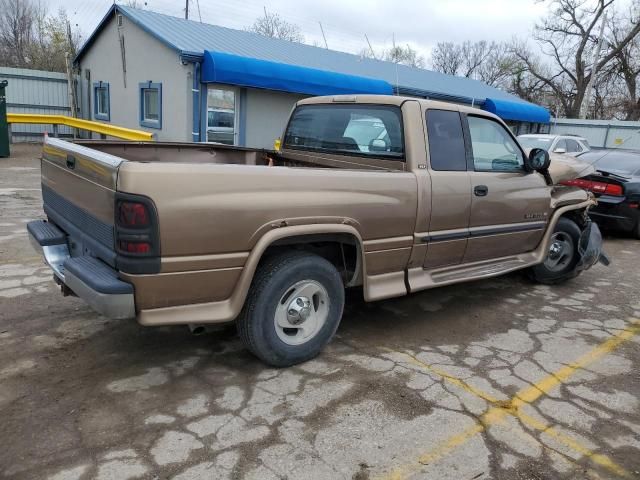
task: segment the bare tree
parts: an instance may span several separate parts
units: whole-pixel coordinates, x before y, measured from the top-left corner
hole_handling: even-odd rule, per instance
[[[294,24],[288,22],[280,17],[279,14],[268,12],[265,7],[264,16],[257,18],[253,24],[248,30],[267,37],[276,38],[300,43],[304,43],[304,37],[301,32],[300,27]]]
[[[547,55],[547,61],[543,62],[527,48],[523,48],[523,43],[512,51],[523,63],[530,74],[542,82],[557,98],[562,107],[564,114],[569,117],[577,117],[592,73],[587,66],[588,60],[597,40],[594,34],[594,30],[606,9],[610,6],[613,0],[598,0],[594,3],[586,0],[551,0],[549,14],[535,28],[534,37],[542,48],[542,52]],[[611,45],[596,63],[596,70],[601,70],[619,54],[640,32],[640,23],[636,23],[621,33],[620,42],[616,45]]]
[[[374,51],[370,48],[363,48],[360,52],[360,56],[367,58],[371,58],[395,63],[418,68],[424,68],[425,64],[424,56],[419,55],[417,51],[407,44],[405,47],[397,45],[388,49],[384,49],[377,52]]]
[[[624,14],[615,13],[610,17],[608,42],[616,52],[611,67],[608,71],[613,78],[607,83],[615,85],[608,87],[615,91],[608,97],[610,100],[617,99],[623,120],[640,120],[640,94],[638,87],[640,72],[640,35],[635,35],[626,45],[619,47],[625,40],[628,31],[633,30],[633,26],[640,24],[640,0],[635,0]]]
[[[77,47],[80,43],[81,39],[77,31],[71,31],[68,17],[64,9],[60,9],[56,16],[50,15],[44,16],[43,12],[36,18],[34,39],[29,48],[29,53],[31,68],[35,68],[43,70],[62,72],[66,70],[66,56],[68,52],[72,59],[75,55]]]
[[[0,0],[0,53],[3,64],[16,67],[25,67],[29,64],[28,51],[34,36],[34,23],[39,13],[39,7],[28,0]]]
[[[492,86],[505,87],[517,69],[519,62],[512,53],[508,44],[504,43],[488,42],[483,40],[476,42],[466,41],[460,44],[456,44],[449,42],[438,43],[431,53],[431,58],[430,62],[433,69],[446,74],[462,76],[480,80]]]
[[[431,53],[430,64],[433,70],[450,75],[459,75],[463,62],[462,53],[460,45],[450,42],[439,42],[433,49]]]

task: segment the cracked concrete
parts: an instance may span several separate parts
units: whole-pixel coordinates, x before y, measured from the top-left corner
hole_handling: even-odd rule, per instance
[[[283,371],[264,366],[244,350],[232,331],[192,337],[184,327],[146,328],[129,321],[112,321],[99,317],[78,299],[61,297],[23,235],[25,220],[41,217],[37,166],[34,148],[14,147],[24,157],[5,160],[0,164],[0,411],[0,477],[12,479],[50,478],[55,480],[118,479],[375,479],[398,473],[404,479],[618,478],[623,471],[636,478],[640,469],[640,385],[637,372],[640,356],[636,335],[544,392],[537,400],[512,409],[518,393],[532,389],[631,326],[631,317],[640,315],[640,259],[623,253],[637,251],[637,241],[608,237],[605,245],[615,264],[609,269],[598,266],[565,285],[550,287],[531,284],[520,274],[425,292],[370,305],[363,302],[357,292],[349,292],[347,308],[336,338],[319,358]]]

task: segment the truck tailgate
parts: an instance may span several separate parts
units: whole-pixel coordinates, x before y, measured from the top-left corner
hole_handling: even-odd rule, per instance
[[[115,266],[114,223],[115,194],[118,171],[123,159],[91,149],[53,138],[45,138],[41,165],[42,187],[44,210],[48,217],[71,237],[72,256],[85,255],[88,251],[111,266]]]

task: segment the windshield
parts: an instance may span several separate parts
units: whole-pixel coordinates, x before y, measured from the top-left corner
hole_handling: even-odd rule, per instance
[[[527,148],[541,148],[548,151],[552,143],[553,139],[552,137],[531,137],[517,136],[518,140],[522,146],[522,147]]]

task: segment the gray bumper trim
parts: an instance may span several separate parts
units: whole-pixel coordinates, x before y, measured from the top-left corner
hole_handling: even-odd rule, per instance
[[[120,294],[107,294],[99,292],[89,286],[83,281],[71,272],[65,271],[64,263],[67,259],[71,258],[66,243],[62,244],[42,246],[33,235],[29,232],[29,239],[34,249],[44,257],[44,261],[53,271],[56,277],[77,295],[99,313],[109,318],[116,319],[126,319],[136,317],[134,293]]]
[[[95,310],[108,318],[117,319],[126,319],[135,317],[135,307],[134,296],[132,293],[126,294],[106,294],[98,292],[90,287],[83,281],[71,272],[67,271],[65,277],[65,283],[75,294],[86,302]]]

